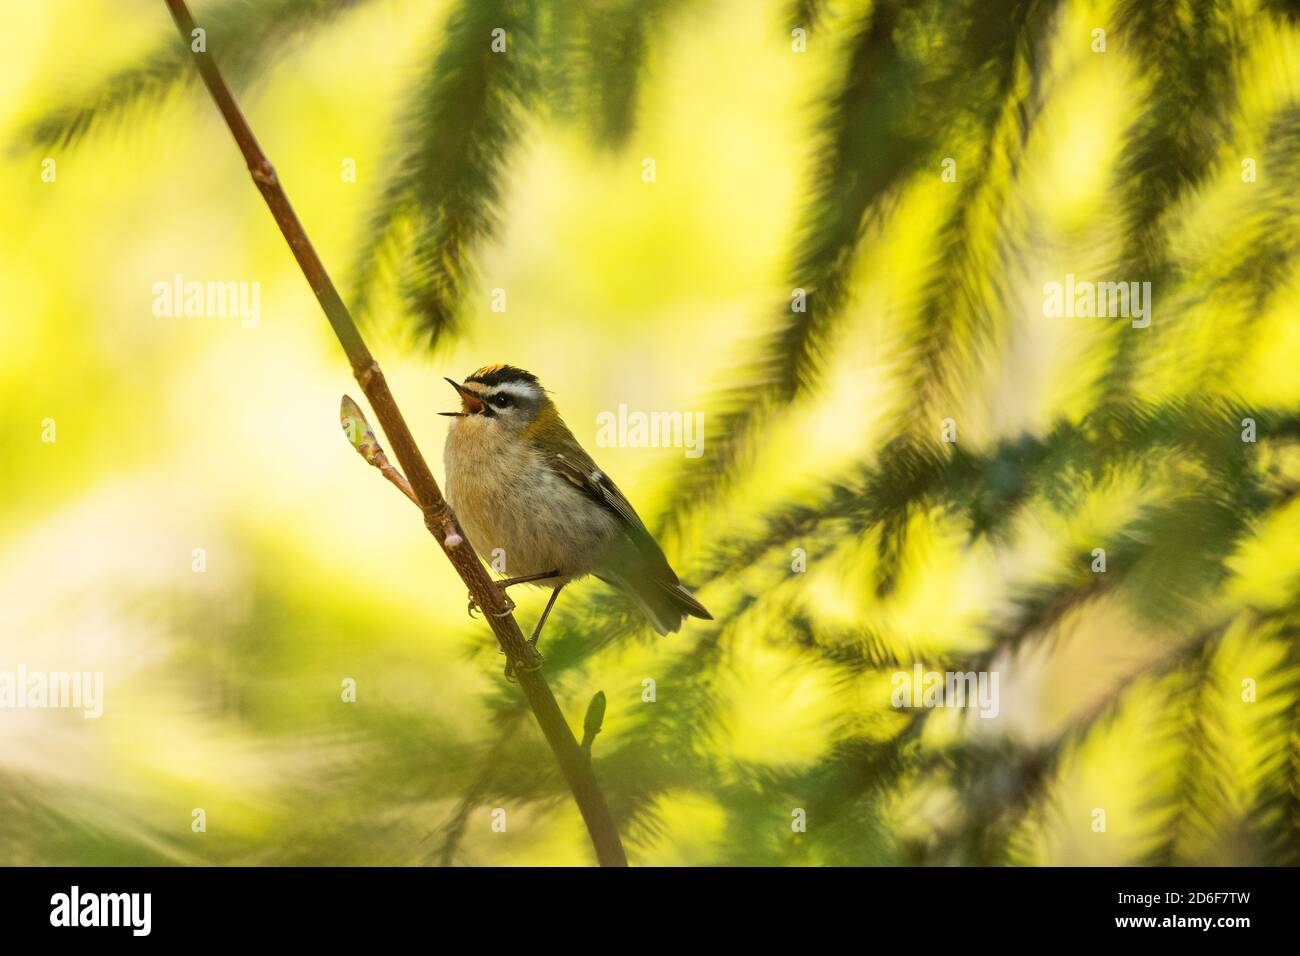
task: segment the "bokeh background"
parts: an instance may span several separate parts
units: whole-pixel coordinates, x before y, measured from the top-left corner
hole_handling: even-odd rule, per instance
[[[579,438],[620,483],[715,617],[661,640],[599,581],[568,588],[542,642],[550,681],[575,727],[596,690],[609,699],[594,762],[635,865],[1294,863],[1300,861],[1300,464],[1297,182],[1300,140],[1300,34],[1292,3],[827,0],[216,1],[192,7],[322,257],[339,282],[438,476],[451,377],[503,361],[537,372]],[[575,807],[484,626],[412,507],[351,451],[338,428],[339,395],[357,391],[340,350],[179,43],[163,3],[55,0],[6,6],[0,41],[3,200],[0,227],[0,670],[103,671],[105,712],[0,709],[0,864],[589,864],[594,857]],[[999,672],[999,716],[891,706],[891,674],[925,669]],[[1081,279],[1153,283],[1153,324],[1043,315],[1044,283]],[[618,408],[707,414],[703,457],[675,448],[596,448],[597,414]],[[186,280],[260,283],[260,321],[154,316],[154,283]],[[543,605],[539,592],[517,596],[526,627]]]

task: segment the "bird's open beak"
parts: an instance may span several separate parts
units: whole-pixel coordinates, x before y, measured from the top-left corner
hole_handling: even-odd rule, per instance
[[[440,415],[456,417],[464,417],[468,415],[477,414],[485,410],[486,405],[475,393],[450,378],[445,379],[460,394],[463,404],[461,411],[441,412]]]

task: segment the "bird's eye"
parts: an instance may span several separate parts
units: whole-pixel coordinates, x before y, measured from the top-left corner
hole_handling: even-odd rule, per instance
[[[498,394],[491,397],[490,401],[495,407],[503,409],[510,406],[510,398],[504,394]]]

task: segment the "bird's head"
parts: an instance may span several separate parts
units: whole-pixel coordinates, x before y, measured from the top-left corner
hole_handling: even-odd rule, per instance
[[[463,424],[468,425],[472,422],[475,429],[501,429],[512,432],[521,432],[545,417],[544,413],[553,408],[550,401],[535,375],[517,367],[501,364],[486,366],[475,371],[461,384],[450,378],[446,379],[461,397],[462,409],[439,414],[464,420]]]

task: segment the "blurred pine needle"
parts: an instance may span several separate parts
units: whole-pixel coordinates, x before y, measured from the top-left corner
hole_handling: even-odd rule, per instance
[[[938,440],[946,409],[995,405],[990,383],[1009,372],[1018,270],[1043,238],[1031,197],[1041,130],[1087,36],[1062,32],[1088,19],[1068,0],[883,0],[859,4],[798,0],[773,13],[773,30],[802,27],[838,52],[840,69],[823,100],[803,211],[775,287],[804,290],[806,309],[776,301],[766,336],[714,396],[710,455],[685,465],[670,484],[662,527],[677,534],[688,578],[721,612],[682,649],[663,648],[654,707],[611,707],[595,757],[621,826],[645,852],[671,838],[664,803],[695,792],[721,811],[714,863],[1030,863],[1086,860],[1060,834],[1089,829],[1074,801],[1081,759],[1101,747],[1150,748],[1171,772],[1150,777],[1126,830],[1139,836],[1106,859],[1170,863],[1300,863],[1300,576],[1267,602],[1246,596],[1258,540],[1296,525],[1300,464],[1300,407],[1259,407],[1238,396],[1229,372],[1259,340],[1261,318],[1288,296],[1297,261],[1296,157],[1300,134],[1295,3],[1131,2],[1087,6],[1118,48],[1142,63],[1142,94],[1120,144],[1112,192],[1120,207],[1106,273],[1149,280],[1177,310],[1144,334],[1115,321],[1079,355],[1077,404],[1040,428],[987,426],[976,439]],[[379,195],[356,265],[358,306],[379,288],[399,291],[409,325],[433,345],[464,330],[457,314],[480,252],[499,232],[503,189],[527,119],[540,113],[581,126],[603,149],[621,150],[635,127],[648,53],[666,31],[689,22],[701,5],[667,0],[460,0],[428,40],[428,67],[411,86],[395,133],[393,174]],[[827,379],[848,360],[838,353],[869,241],[952,155],[961,174],[930,235],[927,275],[914,299],[894,307],[901,330],[897,354],[879,356],[898,398],[871,452],[732,527],[739,481],[760,451],[759,437],[828,400]],[[1050,731],[994,734],[927,709],[899,713],[863,690],[897,669],[987,670],[1055,649],[1075,622],[1119,608],[1151,651]],[[809,708],[826,715],[824,745],[808,760],[756,765],[730,756],[744,704],[740,670],[760,666],[757,645],[780,647],[785,665],[822,690]],[[30,147],[72,146],[192,80],[171,40],[150,57],[37,119],[22,136]],[[287,38],[320,30],[354,2],[217,3],[204,13],[222,69],[244,84],[275,63]],[[554,617],[546,654],[558,686],[579,695],[609,650],[644,634],[637,615],[604,591],[591,591]],[[471,806],[512,796],[552,807],[562,787],[548,772],[511,776],[498,745],[448,754],[438,794],[451,805],[440,860],[453,863]],[[1232,221],[1187,233],[1216,183],[1235,183],[1245,84],[1271,81],[1239,72],[1268,35],[1288,47],[1261,137],[1260,182],[1234,200]],[[1193,357],[1196,389],[1157,395],[1145,371],[1169,359],[1204,304],[1226,296],[1250,302],[1240,323]],[[913,607],[944,586],[942,558],[997,580],[994,597],[971,609],[963,637],[916,628]],[[846,622],[800,588],[788,565],[793,548],[806,549],[810,568],[833,562],[853,616]],[[503,727],[519,720],[519,698],[498,692],[485,701]],[[798,841],[788,839],[791,806],[817,821]],[[1245,704],[1240,680],[1253,674],[1269,704]],[[684,530],[699,523],[728,530],[697,547]],[[1105,521],[1101,504],[1125,494],[1131,508]],[[1091,570],[1091,547],[1105,541],[1106,573]],[[505,29],[507,56],[488,48],[495,28]],[[845,428],[867,418],[867,409],[847,408]],[[1294,544],[1276,560],[1300,568]],[[1266,662],[1247,674],[1236,661]],[[1242,441],[1248,419],[1259,438]]]

